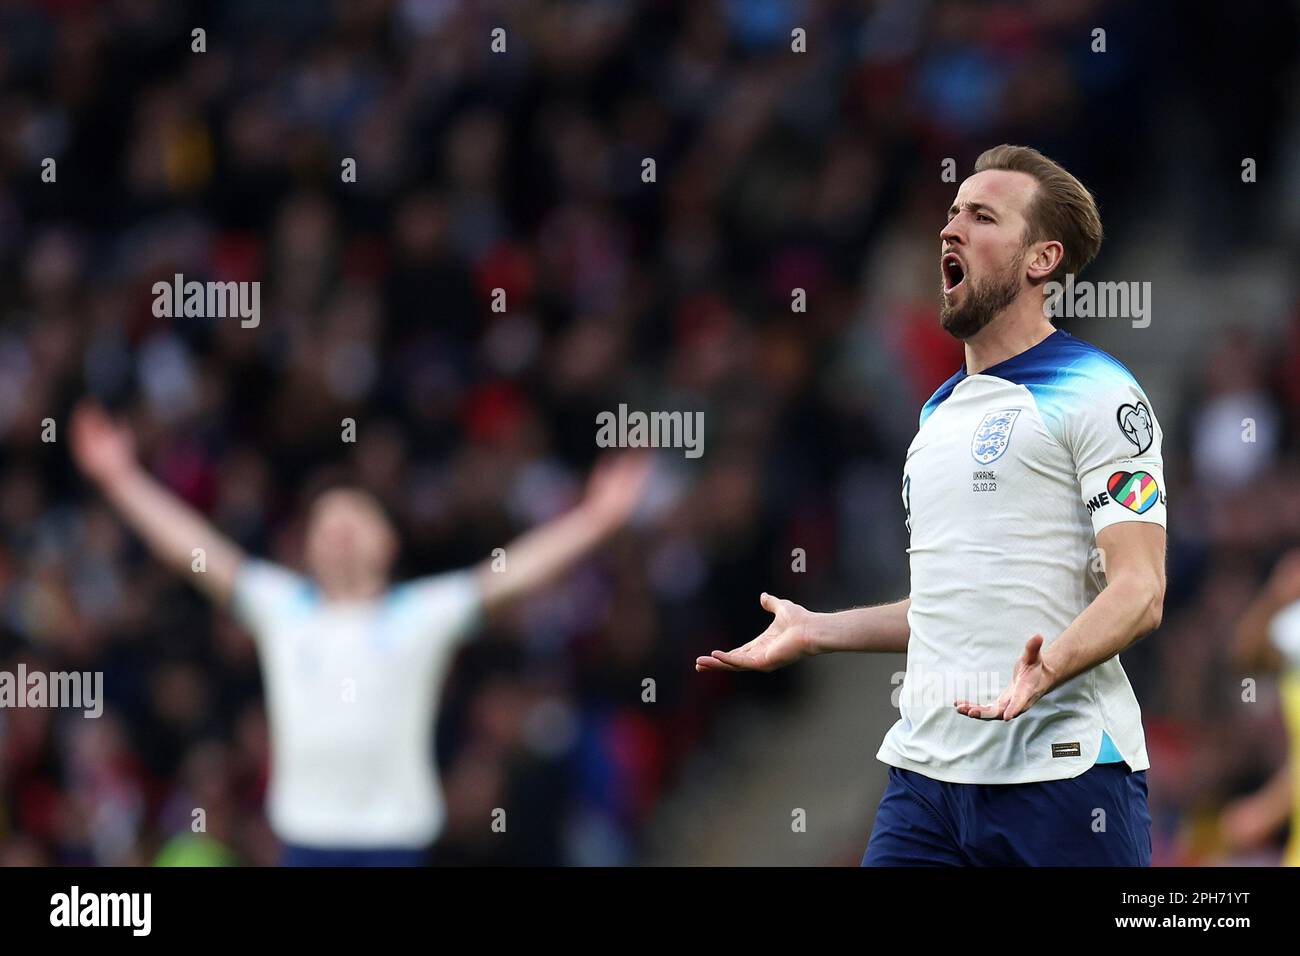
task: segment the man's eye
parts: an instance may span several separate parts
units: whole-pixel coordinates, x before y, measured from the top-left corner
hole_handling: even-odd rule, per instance
[[[983,221],[992,222],[991,217],[986,214],[980,213],[976,215],[977,221]]]

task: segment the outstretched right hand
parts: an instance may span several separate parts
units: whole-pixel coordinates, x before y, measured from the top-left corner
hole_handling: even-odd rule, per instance
[[[75,462],[88,477],[101,484],[108,484],[136,466],[133,437],[128,429],[115,423],[98,403],[88,399],[79,403],[73,414],[71,424],[71,451]]]
[[[753,640],[731,651],[714,650],[710,656],[697,657],[696,666],[697,673],[710,670],[727,671],[755,670],[769,672],[816,653],[812,630],[816,614],[791,601],[779,599],[765,592],[760,597],[762,607],[775,615],[773,621],[765,631]]]

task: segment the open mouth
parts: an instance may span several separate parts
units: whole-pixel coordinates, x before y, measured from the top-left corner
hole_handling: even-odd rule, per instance
[[[951,293],[964,282],[965,278],[964,266],[958,256],[953,253],[947,253],[942,257],[941,264],[944,292]]]

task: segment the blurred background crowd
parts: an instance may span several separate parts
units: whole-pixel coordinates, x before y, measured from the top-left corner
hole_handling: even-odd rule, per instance
[[[304,505],[321,482],[344,472],[385,499],[405,534],[401,576],[466,566],[571,502],[595,456],[595,413],[619,407],[705,411],[704,457],[666,454],[658,507],[595,561],[465,649],[445,693],[437,737],[450,821],[437,853],[446,862],[605,864],[713,859],[699,841],[727,839],[725,820],[692,829],[662,822],[681,788],[742,786],[726,769],[742,713],[781,716],[819,708],[855,732],[846,757],[866,796],[810,862],[855,862],[863,850],[885,770],[875,759],[892,685],[877,674],[846,696],[820,692],[825,659],[771,675],[696,675],[694,656],[741,643],[766,627],[762,589],[821,610],[898,598],[908,589],[900,473],[921,404],[961,363],[961,347],[938,327],[938,235],[948,205],[979,151],[1001,142],[1029,143],[1061,162],[1098,194],[1109,240],[1090,277],[1153,282],[1152,325],[1067,319],[1065,328],[1116,353],[1144,381],[1164,429],[1171,537],[1165,626],[1123,656],[1147,724],[1156,863],[1276,862],[1283,832],[1234,843],[1217,823],[1222,806],[1271,777],[1288,749],[1269,676],[1249,704],[1225,648],[1235,621],[1278,556],[1300,541],[1300,297],[1300,126],[1296,109],[1297,5],[1266,0],[1209,5],[1175,3],[762,0],[639,2],[49,0],[0,4],[0,669],[103,671],[107,709],[99,721],[61,710],[0,709],[0,864],[274,863],[277,847],[263,816],[268,734],[254,647],[239,626],[153,562],[71,466],[64,439],[42,441],[43,419],[62,429],[77,398],[94,393],[134,425],[149,469],[251,551],[297,567]],[[261,321],[154,317],[152,285],[179,273],[194,281],[261,281]],[[512,808],[507,835],[483,823],[497,806]],[[207,833],[192,833],[192,808],[206,809]],[[791,311],[791,289],[806,289],[807,312]],[[806,52],[791,52],[792,28],[806,29]],[[644,677],[656,678],[656,702],[641,701]],[[1242,182],[1242,158],[1256,160],[1256,182]],[[357,421],[356,443],[339,440],[347,417]]]

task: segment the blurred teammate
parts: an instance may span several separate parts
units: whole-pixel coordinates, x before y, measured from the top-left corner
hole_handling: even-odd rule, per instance
[[[1252,848],[1275,835],[1290,820],[1289,838],[1282,861],[1284,866],[1300,866],[1300,551],[1290,553],[1280,561],[1263,590],[1239,620],[1233,650],[1239,667],[1280,672],[1280,692],[1284,719],[1290,743],[1290,757],[1263,788],[1226,806],[1221,817],[1223,833],[1234,847]]]
[[[1034,150],[1003,145],[984,153],[960,187],[941,233],[941,323],[965,345],[965,364],[925,403],[903,472],[902,494],[910,536],[911,596],[891,604],[822,615],[764,593],[760,602],[775,618],[764,634],[740,648],[697,659],[697,670],[772,670],[806,655],[840,650],[907,652],[899,719],[876,755],[891,768],[863,865],[1149,865],[1151,849],[1145,773],[1149,765],[1138,704],[1117,655],[1160,624],[1164,591],[1166,507],[1159,426],[1143,389],[1124,366],[1100,350],[1053,327],[1045,308],[1045,285],[1082,271],[1099,249],[1103,231],[1093,198],[1072,175]]]
[[[473,634],[485,615],[543,587],[607,539],[633,512],[648,473],[649,457],[624,455],[599,465],[579,506],[505,546],[505,570],[494,573],[488,564],[391,586],[387,576],[398,551],[398,537],[375,498],[360,489],[336,488],[323,492],[312,504],[305,535],[306,577],[264,560],[249,557],[145,471],[134,456],[132,437],[94,404],[82,404],[73,416],[73,458],[160,560],[235,614],[255,638],[264,674],[272,750],[268,817],[284,848],[284,865],[419,865],[442,828],[445,810],[433,758],[433,726],[443,679],[459,644]],[[194,572],[194,548],[205,549],[206,571]]]

